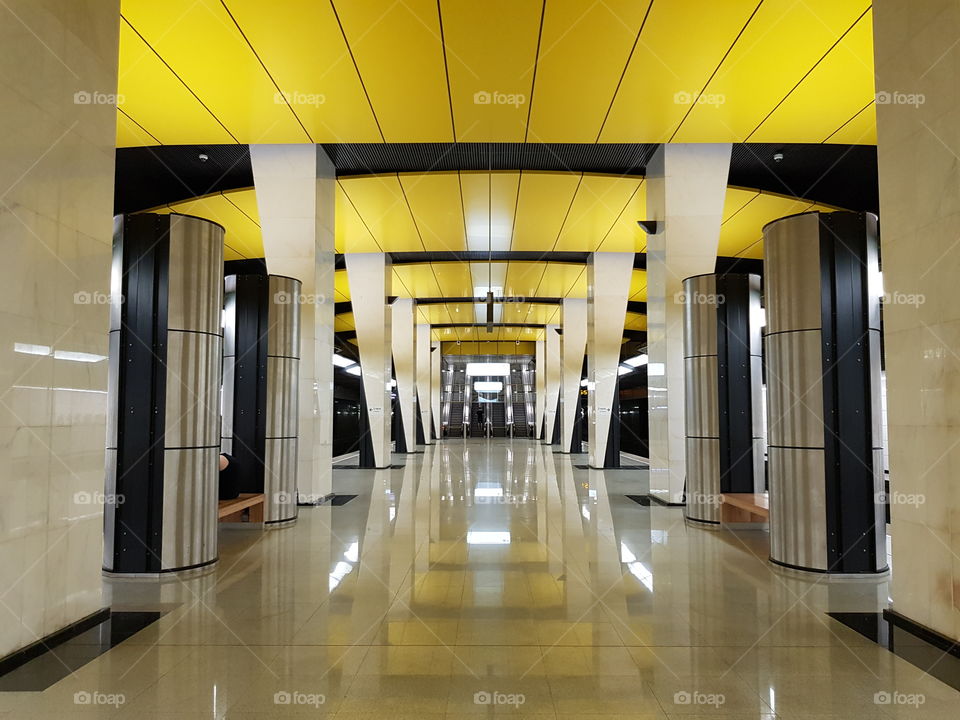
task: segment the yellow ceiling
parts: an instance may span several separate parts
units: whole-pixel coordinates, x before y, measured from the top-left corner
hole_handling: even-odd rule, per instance
[[[488,192],[492,191],[491,242],[494,250],[571,251],[645,251],[647,239],[635,222],[645,216],[645,191],[643,179],[573,173],[465,172],[350,177],[337,182],[336,251],[403,251],[486,250]],[[545,324],[560,321],[560,306],[535,302],[537,297],[586,297],[586,266],[568,263],[513,261],[493,263],[493,285],[503,284],[503,295],[518,300],[497,305],[497,322]],[[763,258],[762,227],[769,221],[797,212],[837,209],[808,201],[749,189],[728,187],[717,254],[721,256]],[[179,212],[212,219],[226,227],[225,259],[263,257],[255,190],[251,188],[211,195],[158,208],[157,212]],[[404,298],[474,297],[479,284],[487,284],[487,263],[427,262],[393,266],[393,294]],[[477,306],[469,302],[419,305],[417,321],[433,324],[460,324],[477,322]],[[646,271],[633,271],[630,300],[646,301]],[[336,301],[349,301],[350,295],[345,269],[335,275]],[[645,317],[627,313],[626,329],[645,330]],[[464,339],[475,330],[459,327],[435,339]],[[519,328],[498,329],[496,340],[516,341]],[[337,331],[353,329],[352,314],[337,316]]]
[[[380,0],[221,0],[121,0],[118,145],[302,142],[797,142],[876,143],[870,0],[605,0],[596,4],[579,0],[407,0],[391,3]],[[620,200],[618,188],[610,190],[612,203]]]

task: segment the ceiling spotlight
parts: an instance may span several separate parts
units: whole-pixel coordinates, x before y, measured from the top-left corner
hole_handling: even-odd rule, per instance
[[[205,153],[201,153],[198,155],[198,159],[203,163],[205,163],[209,158],[209,156]]]
[[[778,152],[774,153],[773,158],[774,162],[779,163],[784,159],[784,154],[781,152]]]
[[[649,235],[655,235],[662,231],[663,227],[663,223],[653,220],[641,220],[636,222],[644,232]]]

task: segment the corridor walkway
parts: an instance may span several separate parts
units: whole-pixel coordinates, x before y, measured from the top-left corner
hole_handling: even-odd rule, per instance
[[[404,468],[380,471],[336,470],[336,491],[359,496],[341,507],[302,508],[295,527],[269,532],[223,528],[216,572],[189,580],[111,582],[113,609],[164,609],[167,615],[43,693],[0,693],[0,718],[81,716],[127,718],[264,718],[333,716],[340,718],[478,718],[505,715],[554,718],[814,718],[957,717],[958,693],[826,615],[826,611],[875,612],[886,602],[886,582],[819,581],[775,573],[766,561],[766,538],[762,531],[718,532],[686,527],[679,508],[644,506],[624,497],[647,492],[646,471],[589,471],[573,469],[584,457],[555,454],[531,440],[446,440],[420,454],[394,457]],[[115,705],[76,705],[77,692],[115,696]],[[923,702],[885,704],[883,693],[919,694]]]

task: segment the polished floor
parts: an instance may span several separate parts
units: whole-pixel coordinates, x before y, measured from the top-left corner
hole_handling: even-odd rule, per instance
[[[359,496],[343,506],[302,509],[296,526],[267,532],[232,527],[221,530],[221,558],[215,572],[188,580],[109,582],[108,591],[114,609],[167,611],[162,618],[41,693],[0,693],[0,718],[263,718],[332,716],[338,718],[482,718],[502,715],[543,718],[879,718],[956,718],[960,712],[960,694],[835,620],[827,612],[871,612],[886,606],[886,581],[834,581],[783,574],[766,563],[766,535],[762,531],[720,532],[687,527],[678,508],[643,506],[624,497],[647,492],[646,472],[574,470],[584,457],[556,454],[530,440],[447,440],[420,454],[395,457],[402,468],[380,471],[338,470],[335,491]]]

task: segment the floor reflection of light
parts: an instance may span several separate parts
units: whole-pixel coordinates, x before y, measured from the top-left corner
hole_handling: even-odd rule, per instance
[[[628,566],[629,571],[649,590],[653,592],[653,573],[645,566],[639,562],[631,562]]]
[[[509,531],[468,531],[467,536],[467,543],[471,545],[485,545],[508,544],[511,542],[511,535]]]
[[[499,487],[477,487],[474,491],[474,497],[502,497],[504,493],[503,488]]]
[[[588,521],[592,518],[589,511],[586,506],[582,506],[581,509],[581,513],[584,518]]]
[[[636,556],[629,550],[625,543],[621,542],[621,562],[626,563],[631,563],[637,560]]]
[[[769,703],[771,710],[776,711],[776,704],[775,689],[771,686],[769,689]]]
[[[393,521],[395,519],[396,515],[396,508],[391,506],[388,510],[389,520],[389,521]]]
[[[359,557],[359,542],[353,542],[344,553],[344,557],[351,562],[357,562]]]
[[[329,575],[329,590],[332,592],[340,583],[345,576],[351,572],[354,566],[349,563],[340,560]]]

